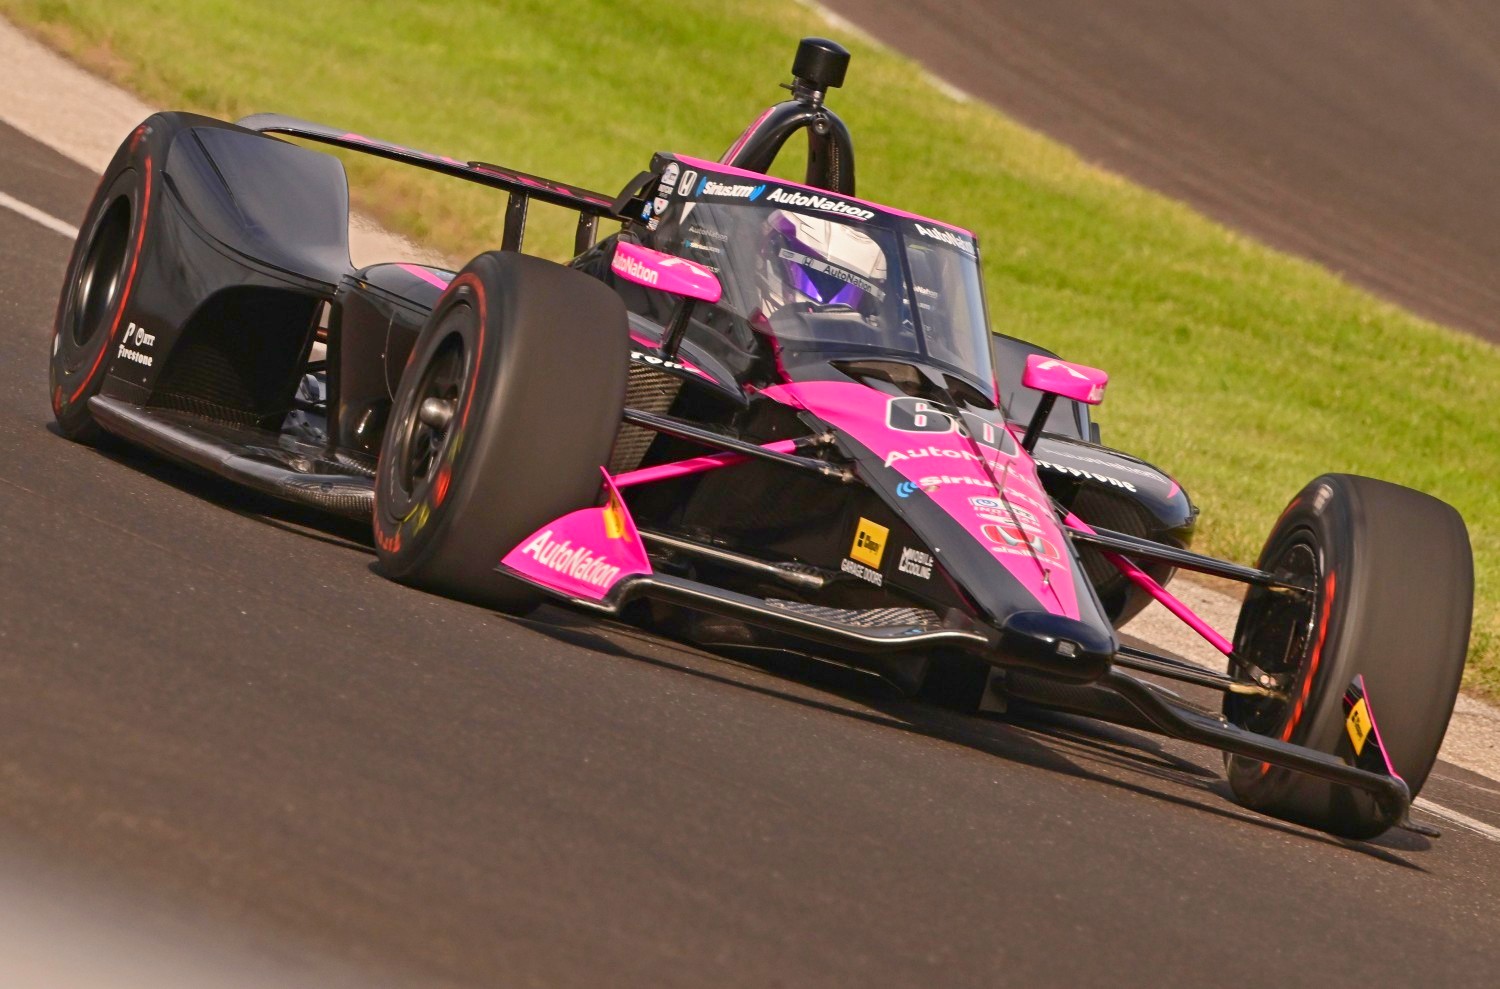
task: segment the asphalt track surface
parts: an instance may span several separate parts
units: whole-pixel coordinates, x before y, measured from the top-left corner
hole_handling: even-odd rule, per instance
[[[1301,254],[1422,315],[1500,343],[1500,172],[1500,5],[1486,0],[825,0],[824,5],[928,66],[942,79],[1076,148],[1087,158],[1179,199],[1278,248]]]
[[[1374,843],[1346,843],[1241,810],[1229,801],[1213,753],[1069,719],[1023,723],[959,718],[899,701],[854,675],[790,665],[760,669],[551,608],[524,622],[407,590],[377,577],[365,535],[302,515],[127,450],[91,451],[52,433],[44,385],[50,321],[69,242],[7,208],[0,212],[0,657],[0,845],[63,873],[170,904],[185,917],[235,930],[284,959],[335,959],[384,982],[424,985],[956,985],[1281,983],[1493,985],[1500,951],[1500,843],[1450,825],[1436,842],[1398,831]],[[84,169],[0,125],[0,192],[75,223],[96,179]],[[1493,827],[1500,826],[1500,783],[1441,764],[1423,795]]]

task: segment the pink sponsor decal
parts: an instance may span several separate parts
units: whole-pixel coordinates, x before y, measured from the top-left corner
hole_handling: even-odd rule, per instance
[[[451,272],[443,272],[423,266],[405,263],[401,263],[396,266],[406,272],[440,289],[446,289],[455,275]]]
[[[1056,562],[1060,561],[1062,557],[1057,545],[1039,534],[1028,530],[1028,524],[1033,528],[1038,527],[1037,517],[1028,513],[1028,517],[1024,518],[1018,516],[1016,521],[1000,521],[983,523],[980,527],[981,534],[993,545],[1009,547],[1026,547],[1036,554],[1039,559]]]
[[[951,415],[920,399],[890,396],[852,382],[814,381],[772,386],[764,394],[810,412],[841,429],[883,459],[884,465],[906,479],[897,486],[898,498],[923,492],[980,543],[1049,611],[1078,620],[1080,614],[1071,558],[1034,465],[1005,423],[966,416],[963,431]],[[1013,516],[1009,505],[1031,506],[1031,510]]]
[[[705,302],[717,303],[721,296],[721,288],[717,277],[705,267],[688,260],[621,240],[617,244],[611,267],[615,273],[632,282]]]
[[[606,506],[575,511],[552,522],[525,539],[502,559],[501,564],[529,581],[567,596],[597,601],[604,599],[610,590],[624,578],[652,572],[645,548],[630,514],[609,476],[606,472],[603,478],[609,497]]]
[[[1025,387],[1096,406],[1101,402],[1108,379],[1107,373],[1101,370],[1060,360],[1040,354],[1030,354],[1028,358],[1022,382]]]

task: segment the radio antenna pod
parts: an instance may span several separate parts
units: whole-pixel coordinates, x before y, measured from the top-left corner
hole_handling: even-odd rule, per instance
[[[816,37],[801,38],[792,67],[794,82],[791,88],[795,100],[817,107],[822,105],[827,89],[842,87],[850,59],[850,53],[842,46],[832,40]]]

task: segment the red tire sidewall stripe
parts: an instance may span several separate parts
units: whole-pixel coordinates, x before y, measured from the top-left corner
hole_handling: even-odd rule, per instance
[[[481,280],[473,272],[465,272],[453,280],[445,294],[450,295],[467,286],[473,293],[477,314],[478,334],[476,346],[471,349],[473,355],[470,378],[463,408],[458,416],[458,435],[463,434],[478,385],[479,370],[483,353],[487,315],[487,304]],[[377,541],[386,552],[397,553],[401,547],[401,530],[405,519],[398,521],[393,535],[387,532],[378,507],[373,520]],[[434,507],[440,506],[449,490],[451,482],[451,471],[445,464],[434,487]],[[415,348],[407,361],[416,354]],[[441,299],[435,311],[443,304]]]
[[[1291,715],[1280,732],[1280,741],[1289,742],[1305,710],[1320,662],[1327,635],[1333,600],[1336,588],[1335,572],[1330,571],[1327,577],[1316,642],[1308,660],[1308,668],[1303,678],[1301,691]],[[1269,763],[1261,762],[1258,775],[1265,776],[1271,768]]]
[[[1291,717],[1282,732],[1282,740],[1289,741],[1303,713],[1310,695],[1319,665],[1327,634],[1336,585],[1335,574],[1330,571],[1326,580],[1323,606],[1320,618],[1317,641],[1310,657],[1308,669],[1303,679],[1301,692]]]
[[[75,403],[89,386],[103,364],[105,356],[112,347],[132,290],[140,259],[150,208],[152,181],[152,162],[147,156],[144,160],[145,176],[142,192],[142,203],[135,245],[124,289],[107,337],[90,370],[69,400],[69,404]]]
[[[478,317],[478,341],[475,348],[468,392],[459,420],[460,432],[465,427],[477,388],[479,369],[483,354],[487,313],[486,301],[481,281],[471,272],[466,272],[453,281],[455,286],[461,284],[469,286],[474,293]]]

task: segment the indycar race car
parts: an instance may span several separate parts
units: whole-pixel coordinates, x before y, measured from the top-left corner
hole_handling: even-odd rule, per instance
[[[804,38],[793,64],[792,97],[763,112],[717,161],[661,152],[615,196],[268,113],[229,123],[186,113],[155,113],[126,138],[103,177],[79,232],[57,310],[48,390],[61,433],[83,442],[106,433],[279,498],[371,523],[381,572],[409,585],[518,613],[548,600],[646,625],[709,647],[786,650],[876,673],[912,696],[973,711],[1018,703],[1098,718],[1222,749],[1234,796],[1253,809],[1339,835],[1365,839],[1400,824],[1435,760],[1463,673],[1472,607],[1472,558],[1462,518],[1438,499],[1379,480],[1331,473],[1313,480],[1285,508],[1254,567],[1191,551],[1197,509],[1169,474],[1103,444],[1091,414],[1108,376],[989,328],[975,234],[959,226],[856,198],[853,140],[824,97],[843,82],[849,54],[832,41]],[[347,184],[339,159],[284,137],[368,153],[506,192],[502,246],[455,271],[407,262],[350,266]],[[1122,643],[1116,629],[1152,600],[1170,609],[1226,657],[1227,674]],[[1165,588],[1178,568],[1248,585],[1232,640],[1209,627]],[[565,265],[520,253],[532,200],[577,211],[575,258]],[[801,131],[807,144],[805,183],[768,174],[787,140]],[[1168,688],[1170,680],[1219,692],[1223,706],[1205,710]],[[599,240],[600,219],[620,227]]]

